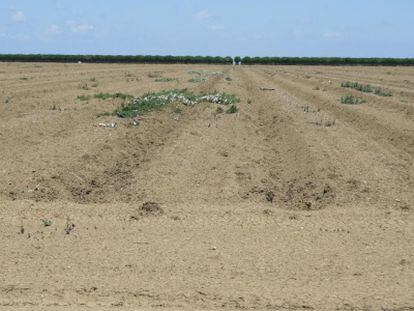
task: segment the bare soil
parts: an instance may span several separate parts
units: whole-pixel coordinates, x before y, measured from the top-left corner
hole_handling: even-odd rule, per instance
[[[0,63],[0,309],[9,310],[248,310],[368,310],[406,311],[414,308],[414,68],[269,66],[143,65]],[[186,87],[195,92],[219,90],[237,95],[241,100],[237,114],[218,113],[216,104],[205,103],[192,107],[174,106],[131,120],[101,114],[113,111],[123,103],[122,99],[100,100],[92,95],[99,93],[125,93],[138,96],[147,92]],[[345,81],[368,83],[392,91],[393,97],[382,97],[339,87]],[[197,70],[224,73],[209,76],[206,83],[188,83]],[[363,105],[342,105],[339,98],[347,93],[367,100]],[[155,82],[155,75],[178,79],[170,82]],[[98,126],[101,123],[116,123],[115,128]],[[77,99],[80,95],[91,96],[88,100]]]

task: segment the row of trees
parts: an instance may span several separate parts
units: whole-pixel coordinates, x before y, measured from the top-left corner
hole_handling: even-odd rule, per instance
[[[261,64],[266,65],[355,65],[378,66],[414,66],[414,58],[350,58],[328,57],[245,57],[241,59],[241,63],[245,65]]]
[[[135,56],[113,55],[60,55],[52,54],[48,55],[44,54],[0,54],[0,61],[19,62],[60,62],[71,63],[75,62],[96,63],[148,63],[173,64],[177,63],[186,64],[233,64],[233,57],[228,57],[196,56],[163,56],[139,55]]]
[[[232,57],[190,56],[163,56],[139,55],[135,56],[113,55],[83,55],[29,54],[0,54],[0,61],[19,62],[74,62],[97,63],[137,63],[182,64],[233,64],[254,65],[258,64],[267,65],[358,65],[381,66],[414,66],[414,58],[355,58],[321,57],[323,58],[315,57],[243,57],[237,56],[233,59]]]

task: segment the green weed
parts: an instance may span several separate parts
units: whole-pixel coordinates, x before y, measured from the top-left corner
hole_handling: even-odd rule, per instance
[[[89,95],[81,95],[77,97],[78,100],[83,101],[87,101],[91,99],[91,96]]]
[[[227,114],[233,114],[238,112],[239,110],[236,105],[231,105],[229,109],[227,110],[226,111]]]
[[[155,82],[170,82],[175,81],[179,82],[178,81],[176,78],[160,77],[161,78],[157,78],[156,77]]]
[[[207,81],[207,78],[203,78],[199,77],[201,78],[192,78],[189,80],[188,81],[188,82],[193,83],[203,83]]]
[[[341,103],[343,104],[352,105],[356,105],[365,103],[366,101],[363,99],[355,97],[352,95],[346,95],[341,97]]]

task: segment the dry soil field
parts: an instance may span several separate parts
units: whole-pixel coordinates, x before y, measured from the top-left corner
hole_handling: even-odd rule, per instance
[[[146,309],[191,310],[361,310],[414,311],[414,68],[315,67],[164,65],[64,64],[0,63],[0,310],[142,310]],[[123,102],[121,98],[95,99],[93,94],[120,92],[137,96],[146,92],[186,87],[196,92],[216,90],[236,94],[241,100],[236,114],[217,113],[217,104],[203,103],[190,107],[175,105],[132,120],[99,113],[111,112]],[[392,91],[393,97],[383,97],[340,87],[345,80],[367,83]],[[350,93],[367,101],[360,105],[342,105],[339,98]],[[179,79],[169,82],[157,82],[155,76]],[[98,123],[117,123],[115,128],[100,127]],[[189,83],[189,78],[205,78],[203,83]],[[153,206],[143,211],[143,202],[156,202]]]

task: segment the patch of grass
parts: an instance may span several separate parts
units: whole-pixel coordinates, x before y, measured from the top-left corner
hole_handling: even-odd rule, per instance
[[[169,90],[158,92],[145,93],[142,97],[135,98],[115,111],[115,114],[119,117],[123,118],[134,117],[138,115],[141,115],[154,110],[159,110],[170,104],[176,103],[180,103],[186,106],[193,106],[201,102],[207,102],[226,105],[231,105],[240,101],[235,95],[215,92],[216,93],[202,93],[197,95],[185,89],[179,90]]]
[[[199,78],[192,78],[189,80],[188,81],[188,82],[193,83],[203,83],[207,81],[209,79],[205,78],[201,78],[201,77]]]
[[[83,101],[87,101],[91,99],[91,96],[89,95],[79,95],[77,98],[77,100]]]
[[[227,76],[225,79],[226,81],[231,82],[232,80],[232,78]]]
[[[236,105],[231,105],[226,111],[227,114],[233,114],[238,112],[239,110]]]
[[[160,77],[161,78],[157,78],[156,77],[155,82],[170,82],[175,81],[179,82],[178,81],[176,78]]]
[[[364,99],[356,97],[352,95],[346,95],[341,97],[341,103],[344,104],[351,105],[355,105],[362,104],[366,102]]]

